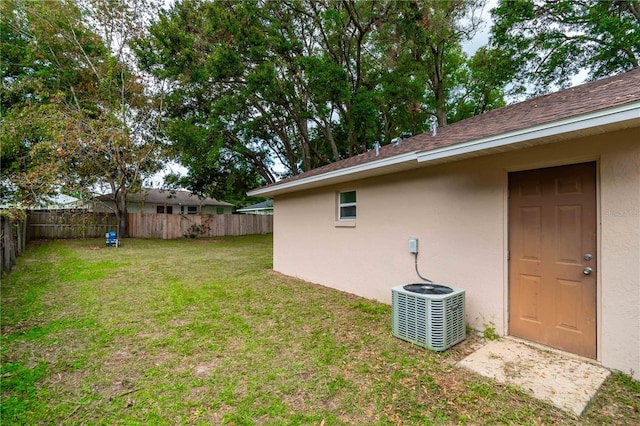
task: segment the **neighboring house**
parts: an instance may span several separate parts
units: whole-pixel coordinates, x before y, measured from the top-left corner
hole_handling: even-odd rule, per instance
[[[202,198],[187,191],[175,190],[150,189],[146,188],[137,193],[129,194],[127,206],[128,213],[135,213],[139,212],[148,213],[173,214],[232,214],[233,210],[233,204],[207,197]],[[113,206],[108,196],[101,196],[98,203],[94,203],[94,211],[113,211]]]
[[[0,208],[7,208],[11,207],[26,208],[30,210],[57,210],[80,209],[84,209],[87,207],[81,201],[80,199],[60,193],[52,196],[43,196],[34,204],[26,206],[19,204],[1,204]]]
[[[419,238],[418,266],[422,275],[442,284],[466,290],[466,321],[477,330],[492,327],[501,335],[511,335],[597,360],[604,366],[640,376],[640,69],[511,105],[390,145],[248,192],[252,196],[272,197],[275,201],[273,266],[276,271],[388,303],[394,286],[419,281],[408,245],[409,238]]]
[[[72,209],[81,208],[83,207],[80,199],[60,193],[58,194],[40,199],[37,205],[32,207],[32,209],[45,210],[51,210]]]
[[[269,200],[238,209],[236,212],[245,214],[268,215],[273,215],[273,200],[269,199]]]

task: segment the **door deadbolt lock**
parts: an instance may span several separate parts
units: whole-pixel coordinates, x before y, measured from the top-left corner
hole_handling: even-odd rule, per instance
[[[592,272],[593,271],[591,267],[585,267],[583,271],[583,274],[586,275],[590,275]]]
[[[588,261],[592,260],[593,257],[592,254],[588,253],[584,255],[584,260]]]

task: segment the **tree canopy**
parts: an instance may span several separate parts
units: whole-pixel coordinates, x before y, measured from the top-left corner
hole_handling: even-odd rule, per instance
[[[209,1],[185,0],[176,3],[171,10],[164,12],[150,29],[150,37],[140,40],[136,49],[144,69],[167,82],[165,129],[180,159],[190,170],[185,183],[195,190],[207,189],[215,194],[220,182],[216,171],[224,170],[246,182],[272,183],[280,177],[273,165],[284,168],[280,175],[293,175],[369,150],[375,142],[386,144],[403,134],[417,134],[429,129],[434,118],[442,125],[504,104],[501,91],[506,81],[495,79],[481,80],[492,62],[480,59],[470,61],[462,51],[461,43],[473,35],[478,22],[473,13],[479,6],[478,1],[388,1],[296,0],[277,2],[251,1]]]
[[[2,172],[3,198],[11,198],[26,203],[59,190],[89,196],[100,186],[110,191],[119,223],[119,235],[126,236],[126,193],[139,188],[144,176],[160,169],[158,140],[153,133],[158,114],[153,99],[146,95],[143,79],[136,72],[132,54],[127,45],[129,39],[140,34],[130,17],[143,2],[116,2],[97,0],[77,4],[69,0],[41,1],[12,0],[3,2],[2,25],[2,149]]]
[[[585,68],[593,79],[637,67],[640,53],[640,6],[638,0],[602,1],[562,0],[501,0],[494,10],[490,43],[469,56],[462,49],[478,30],[484,0],[177,0],[165,9],[161,0],[7,0],[2,3],[0,124],[2,197],[27,201],[62,188],[67,192],[88,194],[100,186],[111,191],[119,218],[126,220],[126,196],[171,158],[188,168],[186,177],[169,177],[169,182],[202,194],[244,205],[247,190],[364,152],[379,144],[385,144],[503,106],[507,95],[524,91],[532,95],[570,84],[572,76]]]
[[[502,0],[492,12],[494,23],[492,30],[493,44],[510,59],[514,81],[533,87],[535,93],[547,92],[554,85],[562,87],[569,85],[573,77],[582,70],[588,71],[591,80],[626,71],[638,67],[640,60],[640,0],[559,0],[555,1],[527,0],[508,1]]]

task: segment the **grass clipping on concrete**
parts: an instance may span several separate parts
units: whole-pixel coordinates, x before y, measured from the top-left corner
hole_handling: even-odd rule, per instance
[[[434,353],[392,337],[390,306],[271,272],[271,236],[253,236],[211,240],[125,240],[121,248],[106,248],[101,240],[34,242],[2,284],[1,424],[320,424],[519,424],[640,423],[640,385],[628,377],[617,373],[609,379],[583,418],[577,420],[511,387],[500,385],[453,366],[470,351],[475,336],[443,353]],[[319,260],[317,268],[331,267]]]

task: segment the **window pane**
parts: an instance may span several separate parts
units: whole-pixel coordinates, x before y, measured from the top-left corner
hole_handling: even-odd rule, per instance
[[[162,206],[158,205],[157,208],[157,213],[159,214],[163,214],[164,212],[164,206]]]
[[[224,209],[220,207],[219,206],[216,210],[217,214],[221,214],[220,215],[224,213]]]
[[[355,219],[356,217],[356,207],[355,205],[353,206],[341,206],[340,209],[340,219]]]
[[[187,209],[187,213],[190,214],[197,214],[197,206],[188,206]]]
[[[173,214],[173,206],[167,206],[167,214]]]
[[[340,193],[340,202],[341,204],[348,203],[355,203],[356,201],[356,191],[350,191],[348,192],[344,192]]]

